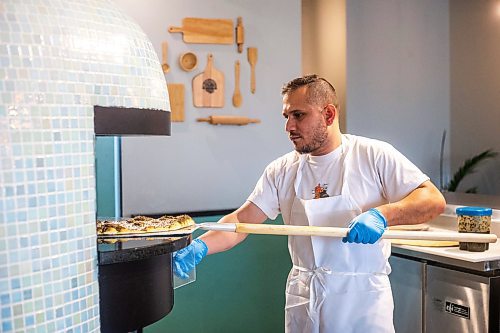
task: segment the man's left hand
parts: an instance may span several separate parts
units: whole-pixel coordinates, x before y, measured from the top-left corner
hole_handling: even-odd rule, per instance
[[[350,221],[348,235],[341,240],[344,242],[355,243],[372,244],[378,241],[382,235],[384,231],[387,226],[387,222],[385,218],[378,209],[373,208],[355,217],[351,222]]]

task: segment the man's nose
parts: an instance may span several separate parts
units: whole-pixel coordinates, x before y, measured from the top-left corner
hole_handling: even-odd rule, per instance
[[[285,128],[287,132],[289,132],[293,130],[295,130],[295,123],[291,117],[289,117],[286,119]]]

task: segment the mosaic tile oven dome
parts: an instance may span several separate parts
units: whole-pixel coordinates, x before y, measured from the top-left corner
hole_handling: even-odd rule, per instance
[[[160,63],[152,45],[140,28],[107,0],[50,0],[3,0],[0,4],[0,299],[1,314],[0,332],[55,332],[60,331],[99,332],[99,305],[95,224],[94,105],[170,111],[168,95]]]

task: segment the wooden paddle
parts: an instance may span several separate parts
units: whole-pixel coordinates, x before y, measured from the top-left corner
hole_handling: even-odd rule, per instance
[[[185,43],[200,43],[223,44],[230,44],[234,43],[234,29],[233,20],[229,19],[209,19],[188,17],[182,20],[182,27],[175,27],[173,26],[169,27],[169,32],[173,33],[175,32],[179,32],[183,33],[183,39]]]
[[[195,76],[192,81],[193,97],[193,103],[195,107],[224,107],[224,74],[220,71],[214,68],[213,63],[213,55],[208,53],[207,64],[203,72]]]

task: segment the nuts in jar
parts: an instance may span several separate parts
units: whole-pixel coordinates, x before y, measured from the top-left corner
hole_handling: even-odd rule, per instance
[[[458,220],[458,231],[466,233],[489,233],[490,231],[492,209],[484,207],[475,207],[470,206],[466,207],[460,207],[456,209],[456,212]],[[465,250],[473,252],[481,252],[486,251],[489,247],[489,243],[460,242],[459,247],[461,250]]]

